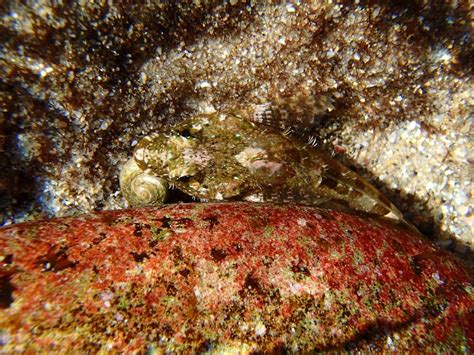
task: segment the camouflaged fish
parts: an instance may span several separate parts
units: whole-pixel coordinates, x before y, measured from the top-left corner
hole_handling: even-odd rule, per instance
[[[133,156],[122,169],[120,179],[121,191],[132,206],[159,205],[165,201],[168,188],[173,187],[197,199],[205,201],[239,200],[259,202],[271,201],[278,203],[294,202],[332,208],[357,210],[381,216],[388,216],[404,221],[398,209],[370,184],[352,171],[313,147],[288,137],[289,130],[297,130],[299,134],[309,131],[319,117],[332,108],[330,100],[326,97],[316,99],[309,96],[297,96],[289,98],[273,100],[273,102],[252,106],[247,109],[196,115],[163,132],[144,137],[137,145]]]

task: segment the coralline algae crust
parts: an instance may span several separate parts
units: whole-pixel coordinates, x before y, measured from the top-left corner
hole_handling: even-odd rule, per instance
[[[0,330],[2,351],[140,351],[209,351],[221,349],[245,351],[296,351],[333,350],[455,352],[472,350],[473,328],[472,310],[473,304],[472,271],[458,259],[438,249],[419,236],[386,222],[345,213],[295,205],[273,206],[268,204],[223,203],[171,205],[158,209],[110,211],[70,218],[23,224],[0,229]]]

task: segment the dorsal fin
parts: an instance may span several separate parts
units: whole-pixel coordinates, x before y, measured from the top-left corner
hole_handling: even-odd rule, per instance
[[[325,95],[315,96],[305,93],[287,97],[276,97],[264,103],[253,106],[253,111],[250,118],[254,122],[268,126],[278,130],[286,134],[293,134],[300,136],[309,134],[314,127],[318,124],[321,118],[334,109],[331,98]]]

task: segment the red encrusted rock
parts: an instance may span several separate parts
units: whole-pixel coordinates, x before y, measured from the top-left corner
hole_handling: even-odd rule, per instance
[[[46,350],[121,351],[165,349],[173,351],[190,350],[319,350],[340,349],[469,351],[473,343],[473,302],[472,271],[456,258],[439,250],[421,237],[385,222],[339,212],[300,206],[275,206],[263,204],[231,203],[227,204],[183,204],[154,209],[111,211],[0,228],[0,351]]]

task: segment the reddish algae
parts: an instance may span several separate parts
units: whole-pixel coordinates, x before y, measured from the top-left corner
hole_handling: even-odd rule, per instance
[[[298,205],[278,206],[267,204],[235,203],[169,205],[159,209],[136,209],[100,212],[83,216],[22,224],[0,228],[0,352],[77,350],[86,351],[211,351],[238,350],[243,352],[264,351],[359,350],[390,351],[408,350],[469,352],[473,345],[473,273],[461,260],[437,248],[422,237],[380,219]]]

